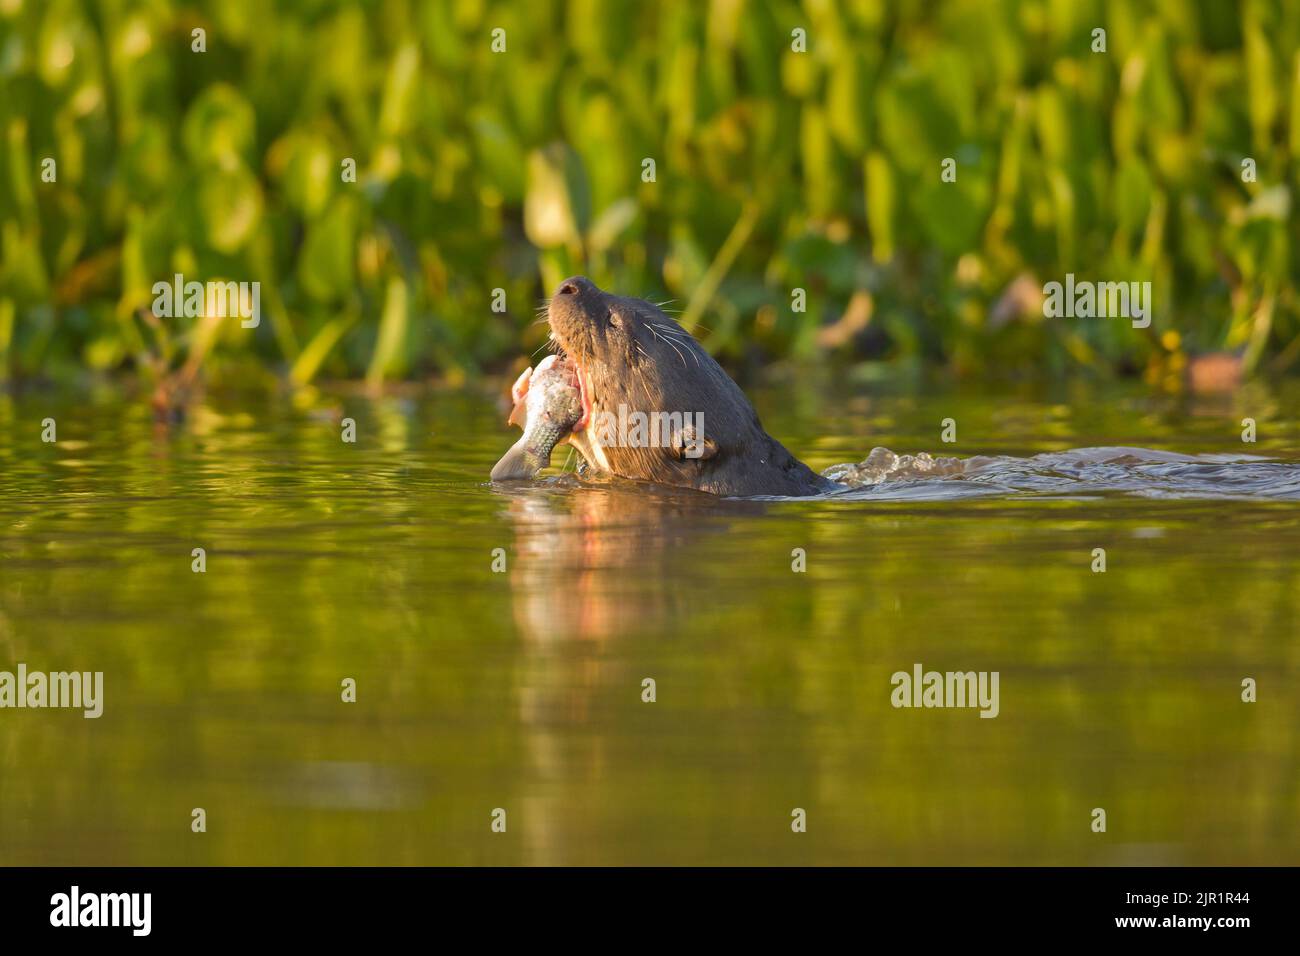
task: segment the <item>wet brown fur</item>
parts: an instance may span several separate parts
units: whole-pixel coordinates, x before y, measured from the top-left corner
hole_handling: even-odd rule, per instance
[[[590,375],[593,414],[618,415],[620,403],[647,415],[678,412],[689,422],[695,413],[703,414],[703,457],[684,456],[681,447],[631,447],[605,444],[601,450],[611,472],[623,477],[688,488],[725,496],[806,496],[834,490],[839,486],[812,471],[766,432],[743,392],[688,332],[649,302],[605,293],[583,276],[563,281],[548,307],[553,340]],[[593,424],[568,438],[590,465],[600,469],[599,455],[592,447]]]

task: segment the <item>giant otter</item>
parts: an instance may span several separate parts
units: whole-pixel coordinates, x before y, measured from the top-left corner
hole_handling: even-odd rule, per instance
[[[647,301],[607,294],[584,276],[565,280],[549,302],[548,316],[553,344],[577,366],[583,416],[565,440],[581,454],[590,468],[622,477],[699,490],[722,496],[809,496],[844,487],[812,471],[765,431],[744,393],[688,332]],[[637,429],[648,421],[652,427]]]

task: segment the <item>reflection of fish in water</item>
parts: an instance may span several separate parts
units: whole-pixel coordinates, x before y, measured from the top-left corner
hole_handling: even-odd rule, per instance
[[[535,369],[525,370],[512,390],[516,403],[508,422],[522,426],[524,434],[493,468],[491,474],[491,480],[529,479],[549,465],[552,451],[583,417],[583,404],[575,368],[560,357],[552,355],[543,360]]]

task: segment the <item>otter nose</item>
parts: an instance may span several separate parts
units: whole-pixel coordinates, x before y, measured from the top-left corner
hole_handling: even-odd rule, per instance
[[[558,290],[557,295],[585,295],[600,291],[587,277],[575,276],[563,281]]]

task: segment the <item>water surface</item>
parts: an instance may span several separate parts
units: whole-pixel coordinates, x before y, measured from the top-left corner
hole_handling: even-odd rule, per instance
[[[821,500],[743,502],[562,476],[504,489],[485,484],[488,469],[515,439],[492,392],[435,390],[373,400],[344,391],[305,411],[282,399],[210,395],[179,428],[155,427],[145,406],[113,395],[0,394],[0,669],[103,670],[106,702],[98,721],[65,711],[0,710],[0,864],[936,863],[1300,863],[1300,508],[1300,392],[1259,387],[1219,400],[1152,398],[1130,390],[854,392],[784,384],[754,393],[766,426],[816,468],[861,459],[872,448],[994,458],[977,476],[900,478]],[[890,675],[920,662],[926,669],[999,672],[1001,713],[892,708]],[[1174,456],[1066,455],[1100,445],[1159,450]],[[340,442],[339,417],[357,420],[357,444]],[[1240,442],[1242,418],[1257,420],[1259,442]],[[58,443],[39,441],[44,417],[57,419]],[[955,418],[958,442],[940,443],[940,421]],[[207,833],[191,833],[192,808],[207,810]],[[792,809],[807,811],[807,833],[791,833]],[[490,831],[494,808],[507,810],[507,833]],[[344,678],[357,681],[357,703],[339,700]],[[1258,682],[1258,703],[1240,701],[1246,677]],[[207,573],[191,572],[195,547],[206,549]],[[1107,810],[1107,833],[1091,832],[1096,807]],[[656,681],[656,703],[641,702],[644,679]],[[1095,548],[1106,549],[1106,573],[1093,573]],[[506,571],[493,573],[493,549],[504,549]],[[791,571],[795,549],[806,554],[806,572]]]

